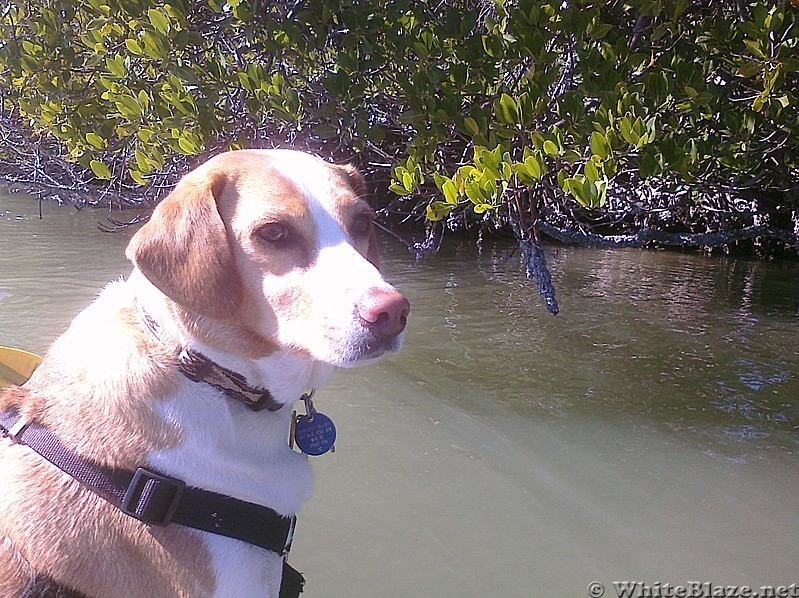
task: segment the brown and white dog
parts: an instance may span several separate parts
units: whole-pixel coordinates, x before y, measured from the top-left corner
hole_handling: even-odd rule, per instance
[[[364,200],[362,178],[353,168],[332,165],[307,154],[286,150],[244,150],[218,155],[184,177],[132,239],[126,253],[136,267],[126,281],[111,283],[54,344],[27,384],[0,393],[0,409],[15,407],[25,416],[48,427],[71,451],[103,466],[128,469],[147,466],[198,487],[269,507],[288,517],[311,495],[312,481],[308,458],[286,445],[293,405],[304,392],[324,385],[334,367],[367,363],[400,349],[409,301],[384,280],[377,268],[372,211]],[[280,555],[238,540],[176,525],[149,526],[126,515],[24,446],[0,438],[0,597],[18,596],[34,573],[44,574],[65,587],[92,597],[223,597],[278,596],[283,562]],[[245,378],[248,385],[268,389],[280,408],[255,412],[207,383],[190,380],[175,367],[179,349],[188,348]]]

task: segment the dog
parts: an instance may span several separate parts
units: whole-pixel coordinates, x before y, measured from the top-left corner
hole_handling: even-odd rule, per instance
[[[300,419],[292,413],[293,403],[324,384],[334,369],[370,363],[401,349],[410,302],[379,273],[373,211],[364,199],[364,182],[357,170],[292,150],[240,150],[219,154],[184,176],[132,238],[125,253],[135,266],[127,280],[110,283],[54,343],[27,383],[0,393],[0,412],[11,414],[0,443],[0,596],[34,595],[41,579],[59,588],[63,595],[96,597],[278,597],[296,512],[313,491],[308,456],[287,445],[289,431]],[[260,522],[260,512],[270,512],[280,531],[271,550],[214,529],[232,518],[245,537]],[[49,434],[80,470],[68,474],[32,449],[36,434]],[[218,501],[207,509],[205,528],[175,523],[192,493]],[[166,495],[164,511],[152,516],[144,498],[153,488],[154,496]],[[126,474],[122,499],[101,486],[122,472]],[[216,505],[242,510],[242,516],[219,515]],[[88,482],[83,478],[103,474],[106,482]]]

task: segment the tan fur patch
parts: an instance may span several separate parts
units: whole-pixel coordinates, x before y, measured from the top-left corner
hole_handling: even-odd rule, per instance
[[[0,596],[19,596],[28,581],[35,574],[27,561],[16,549],[9,538],[0,535]]]
[[[3,568],[11,570],[13,582],[6,585],[17,585],[34,571],[47,574],[60,583],[91,596],[114,596],[120,598],[148,596],[170,597],[207,596],[213,593],[214,583],[209,556],[192,531],[182,527],[150,528],[125,515],[23,446],[9,446],[9,441],[2,441],[0,452],[0,470],[4,491],[0,495],[0,536],[5,538],[4,546],[12,546],[13,567],[7,563]]]
[[[157,400],[166,398],[176,392],[183,380],[175,366],[175,356],[142,327],[134,310],[126,309],[110,313],[90,307],[76,319],[67,331],[53,345],[25,387],[27,396],[22,407],[37,420],[51,428],[64,444],[87,458],[112,467],[136,468],[150,450],[172,447],[180,441],[176,431],[169,429],[153,409]]]
[[[225,181],[221,175],[201,172],[184,178],[167,198],[160,202],[148,223],[138,230],[130,242],[126,254],[154,285],[177,303],[197,313],[217,318],[232,317],[240,303],[240,289],[226,230],[217,210],[215,196],[224,187]]]
[[[28,449],[3,438],[0,442],[0,537],[4,538],[3,549],[12,559],[3,566],[8,575],[7,586],[15,586],[33,571],[50,574],[54,579],[74,589],[95,596],[206,596],[212,593],[214,582],[210,557],[202,543],[191,537],[195,532],[176,526],[152,529],[127,516]],[[148,451],[174,446],[181,441],[177,431],[169,428],[153,410],[158,401],[176,392],[183,379],[174,367],[174,355],[143,329],[133,309],[107,309],[103,296],[75,319],[66,333],[55,342],[26,386],[0,390],[0,409],[15,406],[24,414],[50,427],[67,448],[106,466],[133,469],[143,464]]]

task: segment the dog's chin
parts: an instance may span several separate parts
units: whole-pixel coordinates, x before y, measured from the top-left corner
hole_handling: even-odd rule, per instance
[[[402,347],[404,339],[404,333],[387,339],[380,339],[370,335],[366,338],[359,339],[359,342],[349,344],[340,350],[332,352],[325,361],[337,367],[350,368],[374,363],[389,355],[399,352]]]

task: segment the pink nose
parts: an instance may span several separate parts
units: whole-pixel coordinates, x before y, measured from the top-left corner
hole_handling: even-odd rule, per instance
[[[393,289],[389,290],[373,288],[364,295],[357,307],[357,313],[369,329],[379,338],[389,338],[397,335],[403,331],[405,327],[410,308],[409,301],[400,293]]]

